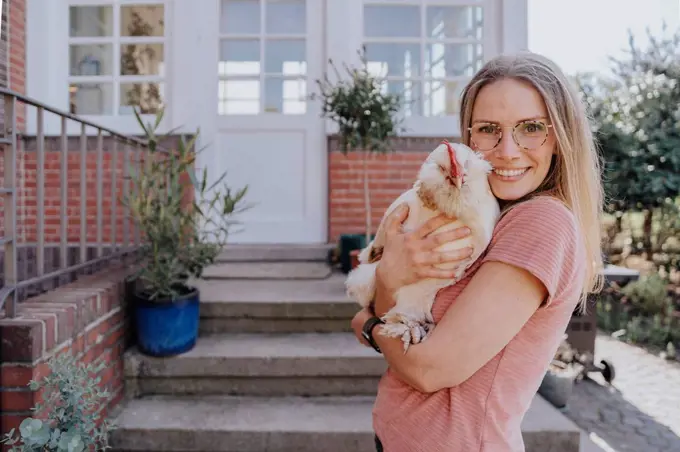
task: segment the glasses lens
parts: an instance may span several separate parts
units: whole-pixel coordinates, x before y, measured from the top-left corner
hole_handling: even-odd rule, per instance
[[[543,123],[539,121],[529,121],[518,124],[514,130],[515,137],[519,145],[528,149],[535,149],[541,146],[547,138],[547,126]]]
[[[501,133],[498,127],[492,124],[475,124],[471,129],[471,135],[470,137],[479,150],[490,150],[494,148],[499,141]]]

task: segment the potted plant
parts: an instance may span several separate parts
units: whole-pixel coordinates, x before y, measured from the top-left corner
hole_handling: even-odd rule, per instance
[[[539,394],[556,407],[563,408],[567,406],[568,400],[573,390],[573,386],[576,380],[583,375],[584,367],[580,362],[580,358],[575,350],[567,343],[566,335],[558,348],[550,365],[538,390]]]
[[[107,365],[103,361],[98,365],[78,363],[73,356],[67,353],[55,355],[47,362],[51,372],[40,381],[32,380],[29,384],[31,391],[41,391],[44,400],[31,409],[37,416],[24,418],[19,427],[18,436],[13,428],[0,442],[6,444],[11,452],[62,452],[103,451],[108,449],[108,435],[113,429],[113,425],[106,419],[100,422],[97,408],[110,397],[110,393],[99,389],[100,377],[92,378],[91,375],[97,375]],[[41,419],[43,411],[46,411],[46,419]]]
[[[339,258],[343,271],[347,272],[351,267],[350,261],[352,250],[356,254],[371,241],[373,231],[369,184],[368,160],[373,152],[385,153],[391,149],[389,139],[397,135],[399,120],[397,115],[401,109],[401,95],[387,92],[385,80],[369,71],[364,47],[358,54],[362,64],[362,68],[352,68],[344,66],[348,77],[343,79],[333,61],[329,59],[329,64],[333,69],[338,80],[333,83],[326,73],[322,80],[316,80],[320,91],[311,95],[313,99],[317,97],[322,100],[322,116],[332,120],[338,127],[337,136],[341,152],[345,155],[349,152],[355,151],[363,153],[363,185],[365,212],[365,234],[342,234],[339,245]]]
[[[205,267],[213,263],[226,243],[235,221],[232,217],[246,208],[241,206],[248,187],[233,191],[223,181],[226,174],[222,174],[214,183],[208,185],[207,167],[199,175],[194,166],[198,152],[193,149],[198,133],[187,142],[180,139],[176,149],[165,151],[159,147],[155,131],[161,122],[163,111],[159,111],[154,124],[144,125],[136,109],[135,114],[148,140],[148,159],[138,171],[130,170],[133,187],[130,195],[124,199],[124,204],[129,207],[131,216],[140,229],[142,240],[142,260],[137,271],[130,277],[135,284],[130,292],[135,322],[138,347],[143,353],[154,356],[170,356],[188,351],[195,345],[198,335],[200,290],[190,284],[190,278],[200,278]]]

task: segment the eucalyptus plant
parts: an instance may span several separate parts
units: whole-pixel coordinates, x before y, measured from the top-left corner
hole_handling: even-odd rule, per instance
[[[402,98],[400,94],[387,92],[385,79],[369,72],[365,47],[358,53],[362,64],[362,68],[352,68],[345,64],[343,65],[348,77],[343,78],[333,60],[329,58],[329,64],[334,71],[337,81],[331,81],[326,73],[322,79],[316,81],[320,91],[309,96],[313,99],[319,98],[322,102],[322,115],[337,124],[340,150],[345,154],[352,151],[364,152],[363,181],[366,221],[366,242],[369,243],[372,230],[372,220],[369,187],[368,159],[373,152],[385,153],[391,150],[390,139],[398,135],[400,120],[398,115],[402,106]]]
[[[110,448],[108,444],[108,435],[114,427],[106,418],[100,423],[97,409],[112,396],[106,391],[99,388],[101,377],[92,378],[91,375],[97,375],[107,365],[103,361],[98,365],[78,363],[72,355],[64,353],[53,357],[48,363],[51,372],[39,381],[33,380],[28,384],[32,391],[42,390],[47,398],[31,409],[36,413],[47,412],[47,419],[41,419],[39,415],[25,418],[20,424],[18,432],[13,428],[0,443],[8,444],[10,452],[63,452],[102,451]]]
[[[195,167],[197,154],[202,151],[195,149],[198,132],[186,142],[184,138],[180,139],[176,149],[167,150],[159,146],[156,131],[162,119],[163,110],[159,111],[154,124],[144,124],[136,109],[135,116],[145,132],[148,148],[145,162],[130,170],[133,188],[123,201],[130,210],[130,215],[141,230],[143,260],[138,271],[131,277],[141,282],[141,292],[150,300],[174,298],[188,293],[187,281],[191,277],[200,278],[204,268],[213,263],[225,245],[237,221],[234,216],[249,208],[243,204],[248,186],[235,190],[226,185],[224,172],[215,182],[209,183],[207,168],[198,171]]]

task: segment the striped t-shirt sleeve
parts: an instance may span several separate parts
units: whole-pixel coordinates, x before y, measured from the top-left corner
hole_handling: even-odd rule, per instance
[[[582,255],[577,251],[580,243],[576,219],[570,210],[558,200],[547,197],[538,197],[522,203],[509,211],[498,223],[492,240],[482,261],[500,261],[526,270],[539,279],[545,286],[549,294],[544,304],[545,307],[558,297],[573,279],[574,271],[581,266]]]

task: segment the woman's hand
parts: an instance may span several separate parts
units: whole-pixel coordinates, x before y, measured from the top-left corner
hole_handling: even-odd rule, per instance
[[[440,245],[469,236],[470,232],[468,228],[464,227],[434,233],[437,229],[455,220],[447,217],[443,214],[429,220],[416,230],[409,232],[403,232],[402,225],[408,215],[408,206],[404,204],[396,209],[385,220],[385,242],[383,252],[376,270],[376,274],[379,291],[384,289],[391,300],[391,295],[400,288],[426,278],[434,278],[449,279],[455,276],[456,268],[437,268],[439,264],[460,263],[469,257],[473,251],[471,247],[467,247],[444,252],[436,250]],[[376,312],[381,314],[390,308],[380,304],[380,300],[376,300]]]

